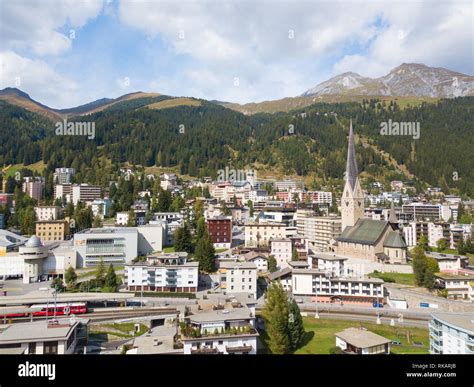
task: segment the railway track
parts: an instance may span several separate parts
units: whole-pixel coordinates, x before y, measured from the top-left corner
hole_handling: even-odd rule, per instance
[[[75,315],[78,319],[83,318],[89,318],[93,322],[100,322],[135,317],[144,317],[154,315],[167,315],[176,313],[176,308],[142,308],[121,310],[113,307],[113,310],[95,310],[88,313]],[[35,316],[32,321],[29,317],[17,317],[11,319],[11,323],[21,323],[40,320],[53,319],[53,316]],[[66,316],[63,315],[55,317],[59,320],[64,319],[68,319],[72,316]],[[5,325],[3,318],[0,322],[0,326]],[[8,325],[10,320],[6,320]]]

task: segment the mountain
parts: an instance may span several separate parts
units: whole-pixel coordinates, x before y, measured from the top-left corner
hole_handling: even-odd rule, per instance
[[[352,72],[344,73],[330,79],[303,93],[302,96],[348,95],[404,97],[417,97],[450,98],[462,96],[474,95],[474,77],[442,68],[429,67],[423,64],[405,63],[395,68],[388,74],[379,78],[368,78]]]
[[[74,116],[83,115],[87,115],[102,111],[113,106],[131,101],[143,100],[145,106],[147,102],[159,102],[155,100],[159,97],[165,97],[158,93],[146,93],[141,91],[127,94],[114,99],[108,98],[103,98],[86,104],[71,108],[63,109],[57,109],[51,108],[33,99],[26,93],[16,88],[12,88],[8,87],[0,91],[0,100],[4,100],[10,104],[23,108],[31,112],[39,114],[51,120],[55,121]]]
[[[11,104],[25,109],[31,112],[39,114],[46,117],[51,120],[55,120],[62,119],[62,115],[53,109],[34,100],[30,98],[28,94],[16,88],[12,88],[8,87],[0,91],[0,100],[3,100]]]

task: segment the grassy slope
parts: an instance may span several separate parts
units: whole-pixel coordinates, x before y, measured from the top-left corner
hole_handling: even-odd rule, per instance
[[[395,283],[415,286],[415,279],[414,274],[410,273],[409,274],[401,273],[370,273],[369,276],[371,278],[378,278],[382,279],[387,278],[393,279]]]
[[[391,340],[397,340],[403,344],[399,346],[391,346],[391,353],[396,354],[425,354],[429,353],[429,333],[428,329],[417,328],[395,327],[384,325],[378,325],[374,323],[341,320],[321,319],[318,320],[310,317],[304,317],[304,323],[306,334],[306,342],[304,346],[296,351],[296,354],[329,354],[330,348],[335,346],[335,336],[334,334],[350,327],[364,327],[373,332]],[[414,347],[412,344],[415,341],[424,343],[424,347]],[[409,332],[411,344],[407,342],[407,332]]]

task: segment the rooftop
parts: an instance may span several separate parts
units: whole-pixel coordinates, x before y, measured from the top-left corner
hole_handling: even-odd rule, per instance
[[[58,325],[47,324],[47,321],[40,321],[11,325],[0,334],[0,345],[5,344],[23,342],[29,342],[39,340],[43,341],[60,340],[65,340],[73,331],[81,321],[80,321],[70,322],[70,319],[60,319]],[[85,319],[82,322],[88,323],[89,319]]]
[[[466,260],[469,258],[468,257],[464,255],[448,254],[436,252],[426,252],[425,254],[430,257],[434,258],[438,260],[458,260],[456,259]]]
[[[359,219],[355,225],[351,227],[346,227],[340,236],[336,238],[337,241],[348,242],[352,242],[372,245],[376,243],[380,238],[389,224],[387,221],[376,220],[370,219]]]
[[[199,324],[215,322],[237,320],[246,320],[254,318],[250,309],[245,307],[240,308],[230,309],[225,309],[206,312],[200,313],[193,315],[189,316],[190,321],[193,323]]]
[[[257,268],[255,264],[251,262],[222,262],[220,265],[221,268],[230,269],[255,269]]]
[[[391,340],[367,330],[352,327],[344,330],[334,334],[336,336],[350,344],[358,348],[366,348],[386,344],[391,342]]]
[[[440,321],[448,324],[453,325],[468,331],[472,334],[474,333],[474,314],[470,313],[445,313],[442,312],[438,313],[432,313],[433,318]]]
[[[349,258],[339,256],[334,254],[317,252],[312,254],[311,253],[310,257],[324,260],[331,261],[335,261],[346,260]]]

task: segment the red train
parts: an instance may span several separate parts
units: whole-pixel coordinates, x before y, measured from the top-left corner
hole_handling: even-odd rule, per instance
[[[86,303],[77,302],[79,303],[56,303],[56,316],[82,314],[87,313],[88,309]],[[34,312],[33,311],[33,316],[54,316],[55,312],[55,307],[54,303],[50,304],[40,304],[32,305],[29,307],[35,309],[42,308]],[[29,317],[30,313],[10,313],[5,315],[0,315],[0,319],[1,318]]]

